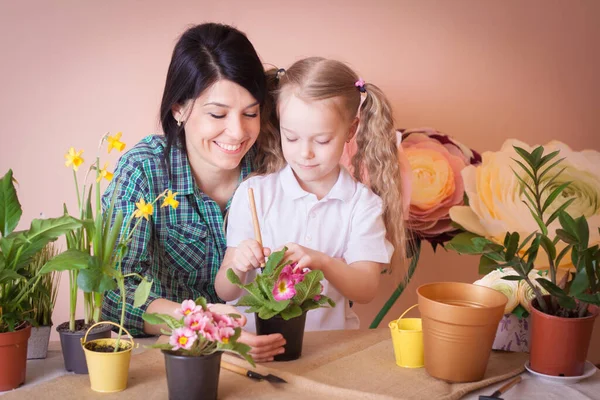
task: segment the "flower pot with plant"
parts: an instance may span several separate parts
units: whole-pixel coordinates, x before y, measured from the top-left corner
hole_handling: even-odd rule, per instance
[[[60,273],[54,272],[52,273],[44,274],[37,286],[36,285],[27,298],[28,305],[28,309],[32,310],[33,316],[33,325],[30,338],[28,342],[27,359],[43,359],[47,357],[48,347],[52,325],[52,314],[56,301],[60,279]],[[58,254],[53,242],[46,245],[40,252],[35,255],[32,261],[26,269],[29,276],[35,276],[47,262]]]
[[[31,332],[31,325],[34,321],[29,297],[39,284],[45,273],[43,267],[30,276],[28,268],[36,254],[48,244],[60,236],[77,228],[81,225],[80,221],[68,216],[46,219],[34,219],[29,229],[22,231],[14,231],[20,220],[22,211],[14,185],[15,181],[11,170],[0,179],[0,346],[0,391],[10,390],[24,383],[26,374],[27,342]]]
[[[485,153],[481,167],[469,167],[463,171],[470,206],[450,210],[452,219],[467,231],[455,237],[447,246],[461,253],[481,255],[480,269],[512,267],[516,272],[517,276],[505,276],[506,280],[524,281],[535,295],[531,308],[531,328],[530,365],[533,370],[547,375],[578,376],[583,372],[593,328],[593,323],[599,312],[600,300],[600,205],[598,201],[600,184],[600,153],[594,151],[574,152],[562,143],[554,142],[529,150],[526,144],[510,141],[497,153]],[[549,280],[530,274],[534,267],[548,269]],[[503,184],[502,191],[492,185]]]
[[[169,343],[156,344],[150,347],[162,349],[165,358],[165,362],[169,395],[170,400],[200,399],[217,399],[221,356],[223,352],[229,352],[240,355],[254,366],[254,361],[248,353],[250,347],[237,341],[241,333],[239,315],[233,314],[224,315],[209,310],[205,299],[201,297],[195,301],[191,300],[182,301],[181,308],[175,311],[180,316],[179,320],[168,315],[153,313],[144,313],[143,320],[151,324],[166,324],[170,330],[164,330],[164,334],[169,335]]]
[[[273,253],[269,257],[262,272],[257,274],[254,281],[244,285],[232,269],[227,270],[227,276],[230,282],[245,290],[247,294],[240,298],[236,305],[250,307],[247,312],[256,314],[255,322],[257,335],[265,334],[280,333],[285,339],[284,353],[274,356],[274,361],[285,361],[297,359],[301,356],[306,313],[310,310],[328,306],[335,307],[335,301],[322,294],[323,286],[320,282],[325,278],[321,270],[298,269],[295,264],[283,259],[287,248],[281,250]]]

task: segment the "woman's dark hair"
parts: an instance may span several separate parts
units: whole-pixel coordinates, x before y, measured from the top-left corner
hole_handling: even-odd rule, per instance
[[[253,46],[244,33],[230,26],[216,23],[205,23],[193,27],[184,32],[178,41],[174,49],[168,71],[160,109],[160,116],[162,128],[167,140],[165,155],[168,159],[170,150],[173,144],[181,146],[185,151],[185,132],[184,125],[178,126],[172,112],[173,106],[198,97],[207,88],[220,79],[225,79],[236,83],[246,89],[262,106],[267,94],[265,73],[260,60]]]

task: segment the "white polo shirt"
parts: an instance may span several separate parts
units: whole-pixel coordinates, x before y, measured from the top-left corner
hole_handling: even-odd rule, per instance
[[[319,201],[314,194],[305,191],[301,188],[289,164],[281,171],[269,175],[252,177],[241,183],[234,196],[229,210],[227,234],[227,247],[237,247],[243,240],[255,238],[248,196],[248,188],[253,188],[258,218],[264,246],[274,251],[291,242],[322,252],[334,258],[343,258],[348,265],[358,261],[369,261],[388,264],[392,258],[393,246],[385,239],[386,232],[382,214],[382,200],[364,185],[355,180],[343,166],[335,184],[327,195]],[[336,301],[336,308],[321,308],[308,311],[305,331],[351,329],[359,329],[358,317],[349,306],[349,301],[325,279],[323,293]],[[250,332],[255,330],[254,315],[244,313],[248,319],[246,327]],[[255,270],[247,274],[246,284],[254,279]],[[240,306],[241,313],[246,308]]]

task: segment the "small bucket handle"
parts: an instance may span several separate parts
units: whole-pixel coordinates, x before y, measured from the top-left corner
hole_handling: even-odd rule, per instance
[[[125,328],[118,324],[111,321],[101,321],[94,324],[87,330],[85,335],[82,341],[82,347],[83,345],[84,347],[87,342],[87,337],[90,331],[95,327],[104,324],[109,324],[122,329],[129,336],[129,340],[131,343],[132,348],[134,348],[134,343],[132,335]]]
[[[401,320],[409,311],[418,306],[418,302],[417,304],[415,304],[404,311],[402,315],[395,321],[397,321]]]

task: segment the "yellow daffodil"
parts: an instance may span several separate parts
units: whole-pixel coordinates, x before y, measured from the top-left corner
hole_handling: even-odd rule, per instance
[[[124,150],[126,145],[124,142],[120,141],[121,135],[122,137],[122,132],[118,132],[115,136],[108,136],[107,140],[108,142],[108,152],[110,153],[113,148],[118,149],[116,150],[120,152]]]
[[[149,215],[150,217],[153,213],[153,207],[152,203],[146,203],[144,199],[140,197],[140,201],[136,203],[137,209],[134,214],[135,217],[138,218],[144,217],[145,219],[149,220]]]
[[[105,163],[102,169],[100,169],[97,179],[97,182],[100,182],[101,179],[104,178],[109,181],[111,181],[113,177],[113,173],[108,171],[107,169],[108,165],[108,163]]]
[[[79,166],[84,162],[84,159],[80,156],[83,152],[83,150],[76,152],[74,148],[72,147],[71,147],[66,155],[64,156],[66,160],[65,165],[67,167],[72,166],[72,167],[74,171],[78,171]]]
[[[170,190],[168,190],[168,192],[161,206],[161,208],[163,207],[170,206],[174,209],[178,208],[179,203],[180,202],[175,199],[175,196],[179,193],[174,193]]]

